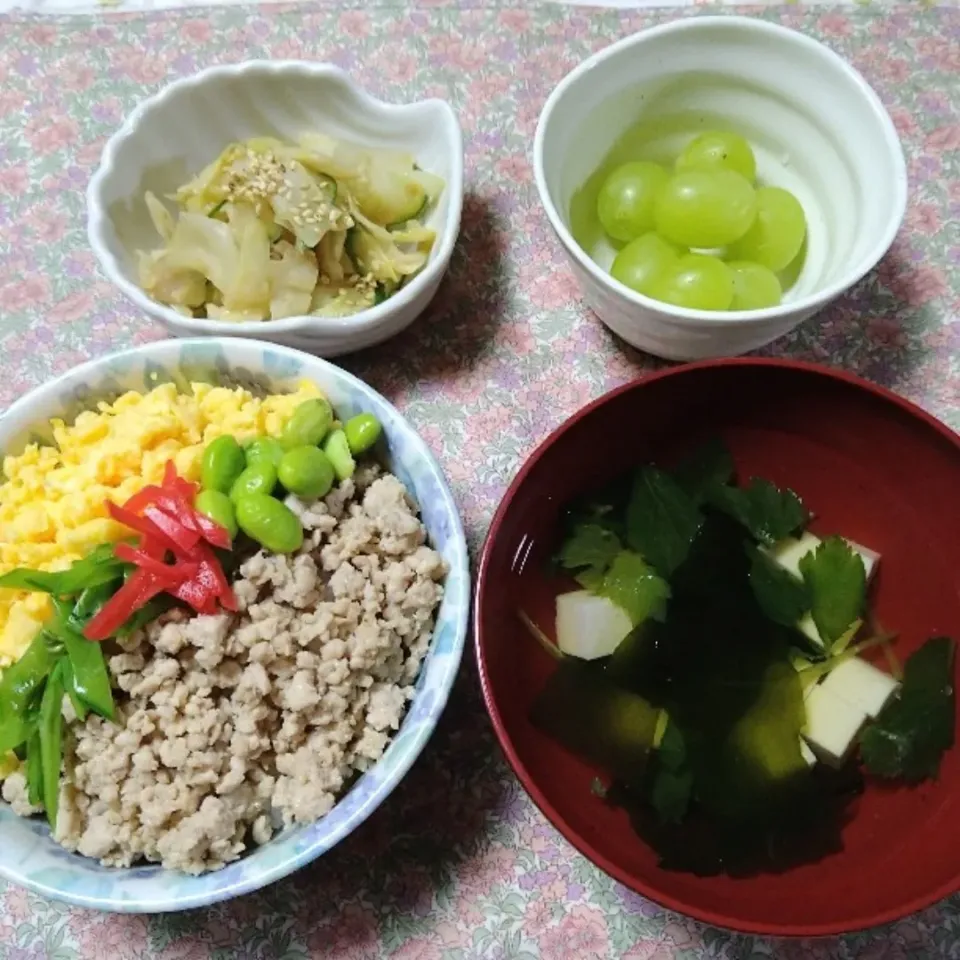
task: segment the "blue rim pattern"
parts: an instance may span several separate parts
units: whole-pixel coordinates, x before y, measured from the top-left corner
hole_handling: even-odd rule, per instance
[[[150,866],[122,869],[102,867],[95,861],[69,853],[53,842],[44,822],[17,817],[0,802],[0,876],[36,892],[81,907],[128,913],[160,912],[200,907],[257,890],[313,861],[349,834],[378,807],[402,779],[427,742],[446,703],[461,660],[469,615],[470,575],[465,538],[458,510],[440,467],[413,428],[386,399],[352,375],[327,362],[292,349],[251,340],[207,338],[156,342],[89,362],[21,398],[0,416],[0,452],[18,452],[28,441],[49,439],[43,424],[52,417],[72,417],[100,399],[109,399],[126,390],[144,391],[169,380],[183,387],[192,381],[238,385],[276,392],[291,389],[301,378],[311,379],[325,392],[341,417],[366,411],[375,414],[384,426],[383,453],[386,465],[402,480],[419,504],[431,545],[444,557],[450,569],[432,643],[416,685],[416,693],[399,731],[379,762],[357,780],[326,817],[311,826],[289,828],[242,859],[214,873],[193,877]]]

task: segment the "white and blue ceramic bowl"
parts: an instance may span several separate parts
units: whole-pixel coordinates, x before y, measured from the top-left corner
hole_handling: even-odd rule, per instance
[[[400,729],[380,761],[358,780],[328,815],[314,825],[286,829],[265,845],[216,873],[193,877],[151,866],[122,869],[101,867],[96,861],[71,854],[53,842],[42,819],[21,819],[0,802],[0,876],[36,892],[78,906],[116,912],[145,913],[197,908],[256,890],[315,860],[354,830],[384,801],[410,768],[428,740],[445,705],[461,659],[469,608],[469,569],[464,535],[458,511],[441,469],[414,429],[386,399],[350,374],[322,360],[285,347],[230,337],[156,342],[85,363],[21,398],[0,416],[0,453],[16,453],[29,441],[50,439],[46,425],[51,417],[71,418],[101,399],[109,399],[128,389],[144,391],[168,380],[185,387],[192,381],[247,386],[281,393],[303,378],[311,379],[325,392],[341,417],[367,411],[376,415],[384,426],[383,455],[386,465],[403,481],[419,505],[431,544],[444,557],[450,569],[432,643],[417,682],[415,695]]]

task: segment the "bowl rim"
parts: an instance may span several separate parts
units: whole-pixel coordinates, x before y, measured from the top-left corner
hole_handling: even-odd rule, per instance
[[[567,253],[598,285],[635,306],[667,316],[683,324],[724,327],[760,324],[815,311],[859,282],[880,261],[892,244],[904,221],[908,199],[908,180],[905,156],[896,128],[879,96],[856,68],[826,44],[790,28],[750,17],[697,14],[642,30],[613,43],[588,57],[564,77],[551,92],[540,112],[533,147],[534,175],[540,200],[553,229]],[[803,47],[830,62],[844,73],[857,89],[882,131],[895,171],[887,224],[866,254],[838,280],[799,299],[760,309],[733,311],[707,311],[671,305],[636,292],[599,267],[574,238],[558,211],[548,187],[544,164],[544,143],[547,125],[561,100],[572,87],[589,77],[590,72],[605,60],[669,34],[695,31],[721,25],[729,29],[752,30]]]
[[[890,402],[934,430],[960,450],[960,435],[920,406],[885,387],[843,370],[811,362],[788,359],[753,357],[728,357],[704,360],[667,368],[627,382],[605,393],[575,412],[549,434],[527,457],[504,494],[493,517],[479,554],[474,585],[472,632],[474,651],[483,699],[501,749],[524,789],[542,813],[570,844],[595,865],[623,885],[663,907],[705,923],[739,933],[779,937],[824,937],[853,933],[899,920],[934,904],[960,889],[960,865],[952,880],[897,907],[862,915],[847,923],[782,924],[734,920],[714,910],[701,908],[659,891],[653,884],[634,877],[601,854],[572,828],[554,807],[527,770],[516,751],[493,692],[487,666],[482,613],[488,589],[490,554],[515,497],[539,459],[576,424],[601,406],[622,394],[656,381],[722,367],[745,368],[749,367],[776,368],[819,376],[865,390],[878,400]]]
[[[463,133],[456,113],[448,101],[435,97],[399,104],[389,103],[370,94],[334,63],[287,59],[279,60],[254,59],[232,64],[212,66],[173,81],[139,103],[104,145],[99,165],[86,187],[87,239],[108,279],[130,300],[148,314],[161,320],[172,328],[192,335],[253,336],[255,330],[267,336],[303,333],[313,336],[362,334],[383,326],[393,315],[415,305],[424,292],[439,282],[448,267],[459,232],[463,201]],[[151,297],[122,273],[118,260],[105,241],[105,229],[110,220],[103,197],[104,187],[115,170],[118,151],[140,128],[158,106],[214,80],[225,78],[233,80],[252,74],[277,76],[286,73],[305,74],[316,81],[340,85],[369,112],[399,114],[430,108],[441,111],[451,148],[451,173],[445,188],[449,193],[448,208],[431,254],[423,269],[390,298],[363,311],[345,317],[299,316],[227,326],[234,333],[226,334],[224,321],[186,317]]]
[[[320,841],[295,848],[284,860],[267,865],[255,874],[243,874],[236,882],[212,892],[199,891],[182,896],[173,891],[146,901],[118,899],[95,892],[88,895],[58,888],[55,882],[23,876],[21,871],[9,869],[0,857],[0,878],[39,894],[77,907],[115,913],[160,913],[205,907],[259,890],[292,874],[330,851],[363,824],[393,793],[421,755],[442,716],[459,673],[468,632],[471,603],[471,571],[466,539],[459,508],[443,469],[414,425],[391,401],[361,379],[329,361],[295,348],[249,338],[229,337],[167,338],[139,344],[96,357],[70,368],[34,387],[0,413],[0,428],[23,417],[41,394],[49,393],[69,379],[86,385],[97,370],[138,357],[150,358],[166,349],[195,347],[208,352],[220,345],[225,350],[265,351],[303,363],[302,377],[311,378],[309,366],[323,368],[359,392],[372,394],[395,414],[413,445],[415,453],[427,465],[445,506],[460,590],[454,600],[454,638],[448,655],[438,669],[442,671],[442,681],[436,688],[431,711],[421,719],[417,733],[388,775],[378,780],[363,804],[352,811],[331,841]],[[195,877],[177,874],[184,881],[200,880],[214,872]],[[411,699],[405,716],[409,716],[418,699]],[[138,869],[116,867],[118,874]],[[435,624],[431,647],[439,636]],[[377,770],[382,758],[371,767],[369,773]],[[350,795],[348,791],[338,799],[338,804]],[[307,823],[299,829],[310,829]]]

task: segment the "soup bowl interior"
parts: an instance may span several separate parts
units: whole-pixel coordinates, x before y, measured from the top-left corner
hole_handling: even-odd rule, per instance
[[[960,439],[937,421],[887,392],[849,376],[799,364],[754,360],[729,360],[677,368],[627,386],[597,401],[565,424],[536,451],[514,481],[495,518],[482,555],[476,595],[476,647],[486,701],[505,754],[536,803],[570,841],[601,868],[636,891],[672,909],[724,927],[774,935],[816,935],[840,933],[892,920],[929,904],[960,888],[960,750],[948,751],[938,779],[913,788],[869,783],[844,830],[842,851],[805,866],[754,878],[702,877],[661,869],[656,856],[632,831],[626,814],[595,797],[590,783],[600,773],[536,730],[529,718],[532,703],[554,667],[554,661],[528,634],[517,616],[520,608],[552,634],[556,585],[545,573],[545,562],[558,547],[558,521],[565,502],[648,460],[669,464],[709,437],[720,436],[732,450],[741,480],[757,475],[798,491],[814,515],[813,533],[840,533],[882,554],[870,604],[881,624],[899,633],[896,650],[901,660],[933,634],[960,636],[960,514],[955,505],[960,479]]]

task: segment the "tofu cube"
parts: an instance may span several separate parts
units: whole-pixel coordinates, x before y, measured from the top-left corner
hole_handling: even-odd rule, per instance
[[[821,683],[811,688],[805,699],[806,715],[806,727],[803,735],[813,752],[829,763],[838,764],[847,756],[867,718],[866,712],[838,696]]]
[[[595,595],[583,589],[558,595],[556,599],[556,631],[557,645],[563,653],[586,660],[592,660],[612,654],[618,645],[632,631],[632,624],[625,611],[605,597]]]
[[[781,568],[801,579],[799,564],[802,557],[818,548],[822,540],[808,531],[798,538],[784,538],[766,552]],[[847,540],[848,545],[860,555],[864,565],[867,583],[870,583],[880,559],[880,555],[875,552],[852,541]],[[808,637],[815,646],[822,648],[823,642],[811,616],[807,613],[797,624],[798,629]],[[834,646],[835,652],[841,652],[852,638],[852,633],[849,638],[841,638]]]
[[[801,577],[799,563],[802,557],[814,550],[822,543],[821,539],[812,533],[806,532],[799,538],[788,537],[780,541],[768,550],[769,554],[780,566],[797,577]],[[870,582],[881,556],[877,553],[848,539],[846,541],[852,549],[859,553],[864,563],[867,581]]]
[[[871,718],[876,718],[887,703],[896,692],[900,685],[893,677],[860,658],[855,657],[845,661],[833,669],[823,681],[822,686],[838,697],[863,711]]]

